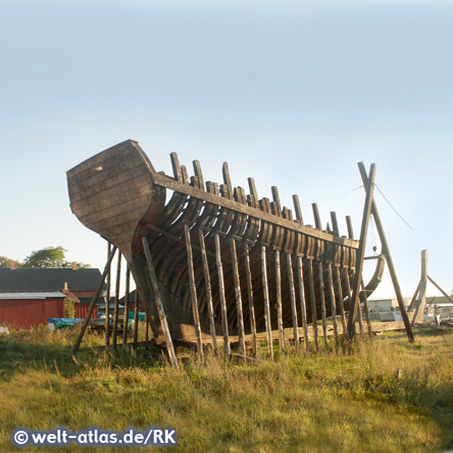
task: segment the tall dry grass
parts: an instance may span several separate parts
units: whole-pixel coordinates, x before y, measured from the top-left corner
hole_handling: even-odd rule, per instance
[[[152,358],[146,350],[119,350],[113,353],[93,349],[100,339],[88,337],[75,362],[70,358],[76,331],[47,332],[44,328],[27,332],[16,332],[0,340],[0,450],[14,450],[9,438],[13,429],[20,426],[32,429],[51,429],[62,425],[73,431],[93,426],[121,431],[131,426],[141,430],[151,426],[176,428],[180,451],[345,451],[360,452],[441,451],[453,448],[453,332],[417,333],[417,342],[410,345],[402,333],[393,333],[354,345],[353,353],[336,352],[301,355],[290,353],[281,356],[274,362],[267,361],[254,365],[233,364],[207,357],[202,363],[194,356],[185,360],[180,370],[175,371],[167,364]],[[73,445],[66,449],[77,451],[81,448]],[[114,450],[134,451],[133,447]]]

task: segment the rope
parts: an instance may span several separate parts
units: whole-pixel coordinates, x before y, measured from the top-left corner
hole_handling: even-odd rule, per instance
[[[358,187],[337,195],[315,202],[315,204],[317,204],[333,199],[338,198],[353,192],[360,189],[364,187],[363,185],[362,185]],[[311,203],[309,204],[302,205],[302,207],[305,207],[313,205]]]

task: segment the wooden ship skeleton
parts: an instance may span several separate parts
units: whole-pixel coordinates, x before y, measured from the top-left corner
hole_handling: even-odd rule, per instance
[[[290,340],[298,350],[302,341],[307,351],[309,339],[319,349],[318,337],[339,336],[346,332],[347,319],[344,313],[350,309],[351,289],[356,278],[357,260],[360,242],[354,239],[350,218],[346,217],[349,237],[340,236],[335,213],[331,213],[332,229],[322,230],[317,204],[313,204],[315,227],[304,224],[298,197],[293,195],[294,211],[281,205],[277,188],[272,186],[272,199],[259,198],[253,178],[248,178],[249,194],[241,187],[233,187],[227,164],[223,163],[223,183],[205,182],[199,161],[193,161],[194,174],[189,177],[187,168],[180,165],[176,152],[171,154],[173,176],[157,172],[136,141],[127,140],[88,159],[67,172],[69,196],[72,211],[85,226],[98,233],[120,250],[127,262],[144,304],[155,340],[165,342],[171,359],[175,362],[173,343],[179,341],[196,343],[201,355],[204,343],[211,343],[217,353],[219,337],[223,344],[225,355],[230,355],[230,342],[237,342],[244,357],[249,343],[256,353],[258,339],[267,339],[271,356],[273,339],[279,339],[280,349]],[[374,291],[382,277],[385,259],[379,256],[373,277],[358,293],[359,300],[366,302],[366,297]]]

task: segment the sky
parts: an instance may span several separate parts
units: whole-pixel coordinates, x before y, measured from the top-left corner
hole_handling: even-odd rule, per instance
[[[428,274],[447,292],[453,289],[453,242],[449,234],[453,220],[451,175],[453,160],[453,3],[446,1],[352,1],[227,0],[206,1],[78,0],[54,1],[3,0],[0,4],[1,69],[0,74],[0,255],[19,260],[46,246],[64,246],[69,261],[80,261],[103,269],[106,258],[106,241],[82,225],[70,211],[65,172],[99,152],[129,138],[137,140],[157,170],[171,174],[169,154],[174,151],[189,169],[193,160],[200,160],[206,180],[221,182],[221,164],[227,160],[234,185],[247,187],[247,177],[254,176],[260,197],[271,197],[270,186],[277,185],[282,203],[292,208],[292,194],[299,194],[306,225],[314,223],[310,204],[317,201],[324,226],[333,210],[337,213],[342,234],[347,235],[345,215],[352,216],[355,234],[359,236],[365,195],[356,163],[376,164],[376,199],[404,297],[412,297],[420,277],[420,250],[429,249]],[[373,297],[394,297],[388,273]],[[371,227],[366,254],[372,254],[373,231]],[[438,294],[434,287],[428,286],[428,295]],[[365,277],[372,271],[368,261]]]

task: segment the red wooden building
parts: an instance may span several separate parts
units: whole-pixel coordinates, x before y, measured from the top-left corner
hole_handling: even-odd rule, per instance
[[[96,291],[101,275],[98,269],[78,269],[74,265],[72,269],[57,268],[16,268],[13,264],[12,268],[0,268],[0,323],[15,328],[28,328],[40,324],[47,324],[47,318],[65,318],[65,297],[74,300],[75,318],[85,318],[89,304]],[[91,318],[99,316],[96,308]],[[98,302],[104,302],[101,297]]]

